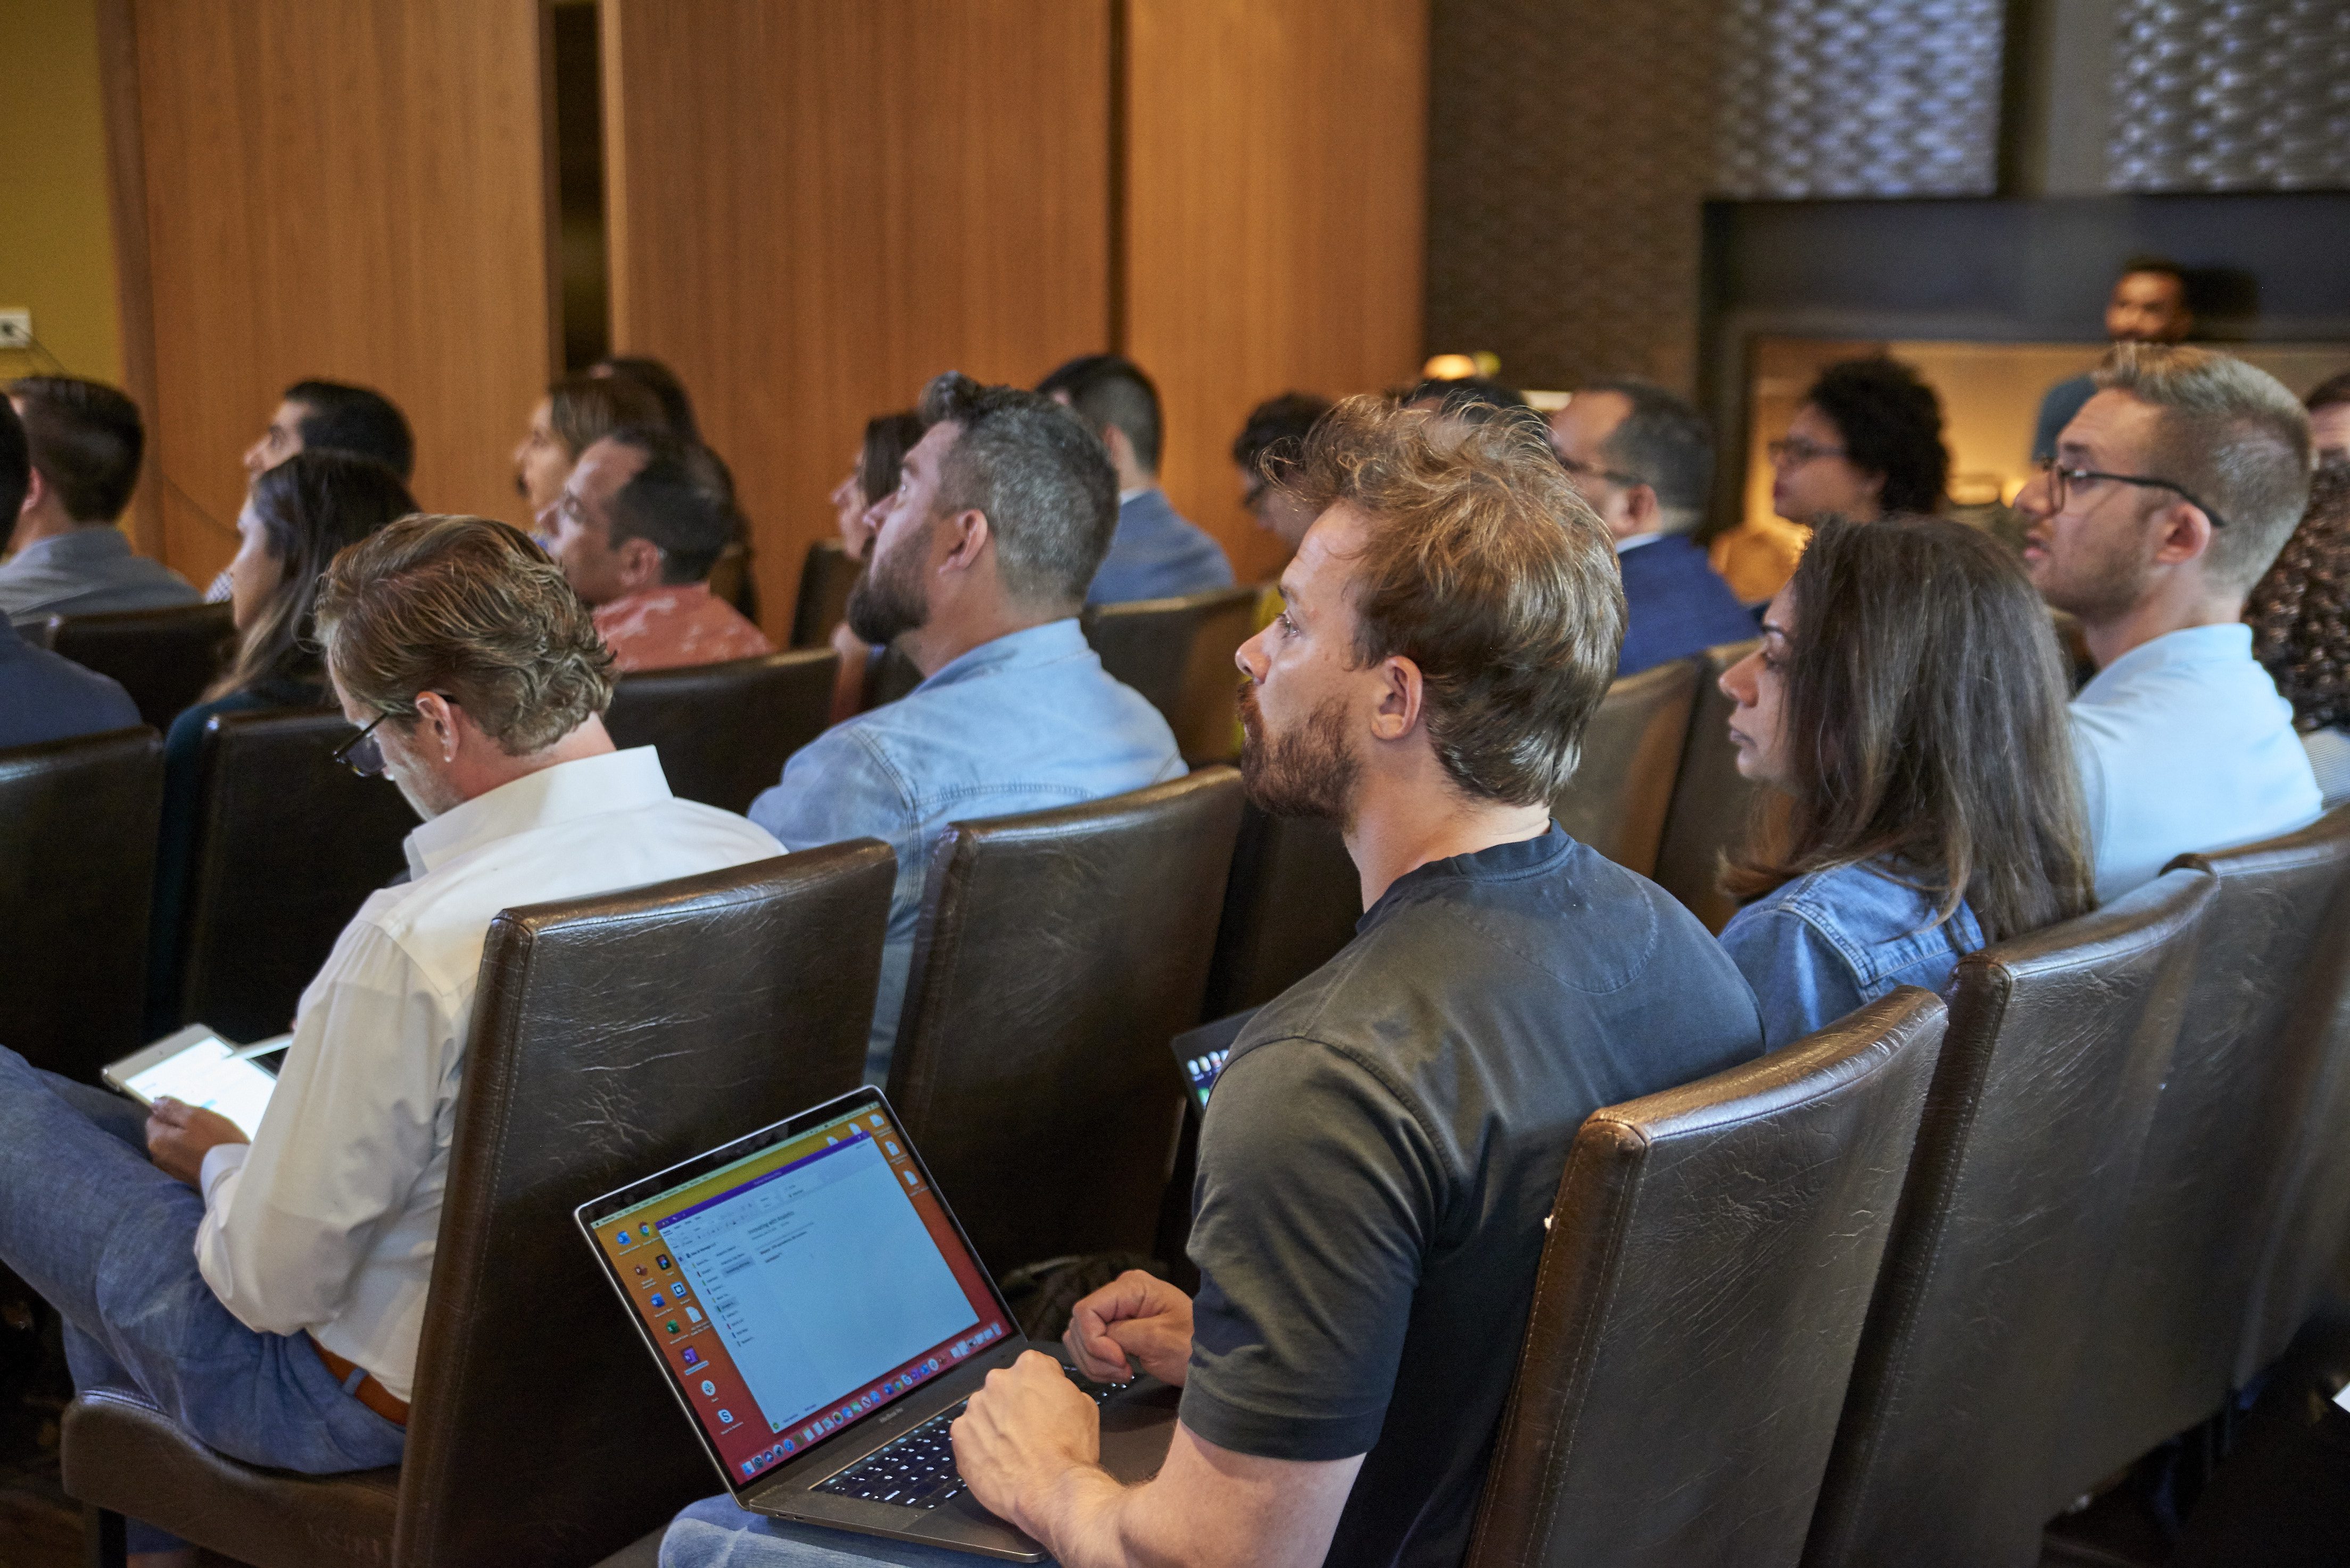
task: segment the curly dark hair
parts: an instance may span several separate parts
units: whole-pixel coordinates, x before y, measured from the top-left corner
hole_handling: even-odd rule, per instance
[[[2293,705],[2297,727],[2307,732],[2350,722],[2350,468],[2333,466],[2316,471],[2303,519],[2248,598],[2243,618],[2253,628],[2255,657],[2270,670],[2281,693]]]
[[[1885,514],[1933,514],[1942,510],[1950,459],[1942,440],[1943,414],[1938,396],[1911,366],[1881,354],[1830,364],[1821,372],[1804,398],[1835,426],[1844,443],[1846,459],[1858,471],[1885,476],[1879,504]]]

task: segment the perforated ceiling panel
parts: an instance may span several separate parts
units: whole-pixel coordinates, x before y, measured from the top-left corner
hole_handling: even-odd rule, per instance
[[[2350,187],[2350,0],[2117,0],[2107,182],[2116,191],[2277,190]]]
[[[1989,194],[1996,188],[2004,7],[2001,0],[1726,0],[1715,193],[1749,199]]]

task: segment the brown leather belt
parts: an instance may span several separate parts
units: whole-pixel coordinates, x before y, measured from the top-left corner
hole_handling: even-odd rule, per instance
[[[408,1424],[410,1406],[397,1398],[371,1374],[363,1374],[359,1383],[351,1390],[355,1397],[372,1412],[402,1428]],[[330,1351],[313,1336],[307,1335],[322,1363],[338,1381],[349,1386],[352,1375],[360,1371],[358,1365]]]

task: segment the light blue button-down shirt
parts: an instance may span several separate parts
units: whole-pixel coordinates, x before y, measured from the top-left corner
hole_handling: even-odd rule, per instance
[[[2260,839],[2298,826],[2320,812],[2321,797],[2307,754],[2293,728],[2292,708],[2251,655],[2251,629],[2240,623],[2191,628],[2162,635],[2122,655],[2085,686],[2070,707],[2095,862],[2095,894],[2104,904],[2154,878],[2174,856]]]
[[[753,802],[750,818],[794,850],[868,836],[888,841],[897,856],[898,870],[868,1057],[868,1082],[884,1082],[905,990],[931,842],[950,823],[1027,813],[1102,798],[1180,776],[1186,769],[1169,724],[1145,698],[1107,674],[1074,618],[1013,633],[972,649],[937,671],[904,698],[837,725],[788,760],[780,783]]]
[[[1766,1049],[1777,1050],[1905,984],[1946,992],[1960,957],[1984,945],[1978,921],[1963,900],[1948,922],[1938,922],[1935,901],[1875,862],[1845,866],[1796,877],[1742,909],[1722,929],[1720,940],[1754,992],[1763,1021]]]

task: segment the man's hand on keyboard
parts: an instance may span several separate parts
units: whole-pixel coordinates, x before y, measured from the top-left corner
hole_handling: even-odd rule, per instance
[[[1009,1366],[993,1369],[951,1428],[956,1467],[975,1499],[992,1511],[1035,1533],[1034,1511],[1074,1470],[1099,1473],[1100,1423],[1096,1400],[1068,1379],[1057,1360],[1032,1349]]]

